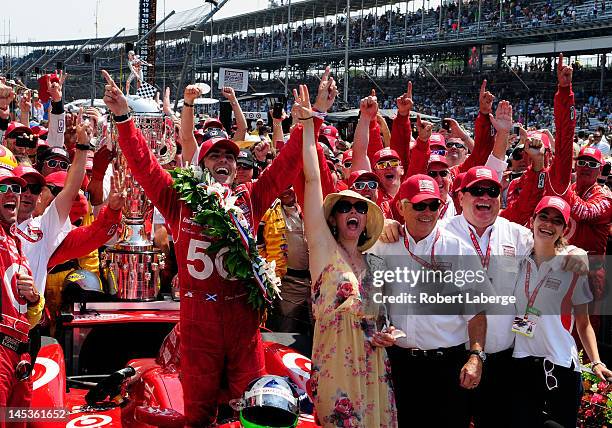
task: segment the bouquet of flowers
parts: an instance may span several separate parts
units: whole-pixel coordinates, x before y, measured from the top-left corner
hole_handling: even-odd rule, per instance
[[[583,369],[582,374],[582,378],[584,389],[584,393],[579,411],[579,428],[591,428],[612,427],[612,384],[601,380],[598,376]],[[584,365],[584,367],[590,368],[591,364]]]
[[[280,297],[280,280],[275,273],[275,261],[269,262],[258,254],[255,241],[250,231],[249,225],[244,216],[241,209],[235,205],[238,196],[232,195],[231,189],[215,181],[209,171],[198,166],[190,165],[184,168],[177,168],[169,173],[174,179],[173,186],[193,212],[192,220],[205,228],[206,235],[217,240],[208,247],[208,251],[214,253],[219,251],[223,248],[227,248],[224,258],[225,262],[225,268],[231,277],[246,281],[246,285],[249,293],[248,301],[257,310],[270,307],[273,300]]]

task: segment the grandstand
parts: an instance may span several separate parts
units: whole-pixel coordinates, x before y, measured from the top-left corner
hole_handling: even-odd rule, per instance
[[[227,67],[249,69],[252,91],[284,91],[285,61],[289,55],[289,82],[306,81],[313,84],[325,64],[330,64],[336,76],[343,77],[345,50],[349,50],[349,104],[353,105],[371,87],[379,87],[381,100],[388,103],[398,94],[408,77],[418,83],[417,104],[420,91],[426,89],[428,94],[422,101],[423,108],[430,113],[446,113],[446,109],[469,113],[470,106],[462,106],[462,95],[472,99],[484,72],[488,74],[494,90],[498,88],[502,96],[517,97],[529,115],[540,99],[548,101],[552,98],[554,59],[560,45],[568,55],[596,55],[598,66],[577,71],[575,85],[579,101],[598,93],[600,102],[609,103],[607,95],[612,87],[612,77],[606,71],[605,55],[612,50],[612,5],[603,10],[601,0],[556,0],[516,1],[476,0],[443,2],[442,8],[426,8],[426,1],[368,0],[350,0],[349,39],[345,38],[347,21],[346,0],[307,0],[290,5],[274,6],[256,12],[211,21],[202,26],[202,18],[211,10],[208,5],[175,14],[157,31],[157,86],[169,85],[175,94],[184,58],[189,49],[193,54],[186,81],[210,81],[210,68]],[[87,40],[12,43],[4,48],[2,71],[37,61],[41,64],[59,50],[65,48],[57,61],[65,59]],[[126,67],[125,43],[136,41],[136,30],[126,32],[100,54],[97,65],[125,78]],[[80,57],[66,66],[73,77],[68,95],[71,99],[89,97],[91,66]],[[204,30],[205,40],[203,45],[190,45],[189,32],[199,26]],[[104,38],[89,41],[82,53],[91,53],[104,43]],[[520,100],[527,90],[522,82],[508,71],[509,63],[530,89],[528,100]],[[48,71],[34,67],[22,78],[29,79]],[[430,71],[440,78],[443,89],[430,76]],[[448,98],[446,90],[454,95],[456,102]]]

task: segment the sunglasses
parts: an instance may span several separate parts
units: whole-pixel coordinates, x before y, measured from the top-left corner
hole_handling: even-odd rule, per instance
[[[254,169],[250,166],[241,164],[237,164],[237,170],[251,170]]]
[[[334,211],[340,213],[346,213],[350,212],[353,207],[358,213],[362,214],[366,214],[368,211],[368,204],[363,201],[359,201],[352,203],[347,200],[341,200],[336,203],[334,207]]]
[[[48,188],[51,193],[54,197],[57,197],[59,194],[63,189],[64,188],[52,185],[47,185]]]
[[[343,166],[346,168],[351,168],[352,164],[352,162],[351,161],[347,161],[343,163]]]
[[[490,187],[472,187],[463,189],[463,192],[471,193],[470,194],[475,197],[482,197],[485,193],[492,198],[497,198],[500,194],[500,189],[494,185]]]
[[[377,162],[375,166],[377,170],[378,169],[384,169],[392,167],[397,167],[401,165],[401,164],[400,160],[396,159],[392,159],[390,160],[384,160]]]
[[[45,162],[49,168],[55,168],[59,166],[60,169],[64,170],[68,170],[70,163],[65,161],[60,161],[53,159],[49,160],[46,160]]]
[[[375,191],[378,187],[378,183],[375,181],[358,181],[354,183],[352,187],[357,190],[362,190],[366,188],[367,187]]]
[[[447,142],[446,145],[447,149],[455,148],[459,149],[463,149],[466,148],[464,144],[456,142]]]
[[[435,178],[439,176],[442,178],[444,178],[448,176],[449,175],[449,171],[447,170],[443,170],[439,171],[429,171],[428,174],[430,177]]]
[[[22,188],[22,192],[29,191],[33,195],[39,195],[42,191],[43,186],[41,184],[37,183],[30,183],[28,184]]]
[[[6,193],[10,191],[15,194],[20,194],[22,190],[20,185],[18,184],[0,184],[0,193]]]
[[[545,373],[546,377],[545,379],[548,390],[550,390],[554,389],[558,387],[558,383],[556,378],[553,373],[554,367],[554,363],[546,359],[545,358],[543,362],[543,366]],[[548,364],[549,367],[547,367],[547,362]]]
[[[415,211],[417,211],[421,212],[428,208],[429,210],[434,212],[438,210],[439,209],[441,205],[441,201],[437,200],[436,200],[429,203],[422,202],[416,203],[412,203],[412,206]]]
[[[598,168],[602,165],[599,162],[595,161],[589,161],[580,159],[576,161],[576,165],[582,167],[588,166],[588,167],[593,169]]]
[[[439,149],[435,150],[431,150],[431,154],[443,156],[447,155],[446,154],[446,150],[444,149]]]

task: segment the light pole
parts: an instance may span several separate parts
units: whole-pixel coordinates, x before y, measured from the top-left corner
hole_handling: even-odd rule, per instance
[[[347,0],[346,13],[346,21],[345,44],[345,61],[344,84],[344,90],[343,99],[345,104],[348,103],[349,78],[349,37],[350,15],[350,0]]]
[[[288,9],[287,14],[288,18],[287,27],[288,34],[287,35],[287,50],[286,54],[285,75],[285,97],[288,97],[289,64],[291,44],[292,40],[291,23],[291,0],[288,0]]]

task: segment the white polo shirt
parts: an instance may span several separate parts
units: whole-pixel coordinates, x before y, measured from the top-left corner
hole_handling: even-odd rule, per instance
[[[499,296],[513,296],[519,268],[519,259],[531,253],[533,246],[533,239],[532,232],[527,228],[500,217],[479,237],[475,230],[461,214],[443,223],[442,227],[460,238],[463,243],[475,250],[470,234],[471,230],[479,245],[484,257],[487,253],[489,243],[491,247],[491,255],[487,272],[495,293]],[[496,306],[496,314],[487,314],[487,334],[484,352],[493,353],[505,350],[511,347],[514,341],[514,335],[511,331],[514,318],[516,314],[513,305],[502,307]]]
[[[593,299],[586,276],[579,276],[572,289],[573,273],[562,271],[563,256],[561,255],[541,264],[539,268],[531,257],[525,257],[521,262],[515,290],[515,295],[517,299],[516,308],[519,316],[525,313],[528,300],[525,290],[525,285],[527,278],[527,266],[530,265],[529,286],[528,291],[531,296],[536,289],[539,283],[543,282],[536,296],[533,306],[543,313],[538,319],[533,337],[529,338],[520,334],[516,334],[513,357],[522,358],[530,356],[547,358],[555,364],[568,368],[574,363],[576,372],[580,372],[580,366],[577,347],[571,333],[574,325],[574,315],[573,306],[590,303]]]
[[[30,218],[17,225],[18,229],[23,233],[17,233],[20,239],[23,252],[29,262],[37,289],[40,294],[44,294],[48,269],[48,262],[55,251],[65,238],[72,228],[69,218],[68,216],[64,222],[60,222],[59,215],[55,203],[54,199],[42,215],[34,218]]]
[[[472,305],[453,306],[447,313],[431,315],[431,309],[425,314],[418,314],[419,304],[387,304],[387,311],[394,326],[406,333],[407,337],[397,339],[396,344],[401,347],[426,350],[451,347],[467,343],[469,338],[467,324],[480,309]],[[457,237],[437,225],[428,236],[417,243],[409,236],[410,251],[427,262],[431,262],[431,252],[433,246],[436,262],[445,264],[444,270],[479,269],[479,266],[466,266],[464,260],[476,260],[476,257],[459,257],[467,255],[473,256],[477,255]],[[386,244],[379,241],[368,251],[384,259],[388,272],[406,267],[412,271],[424,270],[423,266],[410,255],[402,237],[398,242]],[[385,282],[385,296],[397,296],[404,292],[418,297],[424,289],[419,287],[420,283],[413,287],[408,282]],[[463,285],[464,290],[475,290],[482,285],[470,284]],[[482,284],[483,290],[490,290],[490,284],[485,276],[486,284]],[[441,309],[443,306],[434,306]]]

